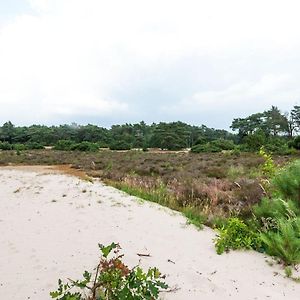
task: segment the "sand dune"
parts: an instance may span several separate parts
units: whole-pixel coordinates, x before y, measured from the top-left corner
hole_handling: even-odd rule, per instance
[[[215,252],[212,240],[215,236],[215,232],[209,228],[199,231],[192,226],[186,224],[186,219],[179,214],[154,204],[143,202],[96,181],[92,183],[70,176],[54,172],[51,168],[39,167],[0,168],[0,299],[13,300],[39,300],[50,299],[48,292],[56,288],[57,278],[80,278],[82,271],[91,269],[96,265],[99,252],[97,246],[99,242],[105,244],[115,241],[121,244],[128,265],[133,266],[140,262],[143,267],[156,266],[166,275],[166,280],[171,287],[179,287],[177,292],[163,294],[162,299],[215,299],[250,299],[276,299],[300,300],[300,285],[284,277],[282,268],[276,264],[271,266],[265,262],[271,258],[255,252],[233,252],[219,256]],[[140,258],[136,253],[148,253],[152,256]]]

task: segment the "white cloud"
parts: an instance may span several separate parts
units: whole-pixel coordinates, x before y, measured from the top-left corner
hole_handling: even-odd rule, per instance
[[[297,97],[299,76],[294,65],[287,69],[282,62],[279,70],[262,70],[258,56],[277,63],[280,59],[292,58],[299,61],[300,39],[300,21],[298,14],[300,2],[290,0],[254,0],[250,1],[230,0],[171,0],[126,0],[28,0],[32,7],[34,13],[20,15],[1,26],[0,33],[0,105],[5,107],[0,114],[0,121],[12,120],[17,123],[29,123],[56,120],[63,122],[65,116],[103,116],[107,117],[119,115],[123,118],[142,115],[142,99],[126,99],[125,95],[128,90],[135,92],[151,85],[153,89],[161,89],[163,81],[164,90],[171,90],[174,82],[167,79],[174,76],[173,71],[179,72],[187,57],[190,61],[205,60],[218,78],[205,79],[207,68],[197,72],[192,64],[189,68],[191,73],[203,74],[193,79],[193,87],[181,87],[187,93],[183,99],[175,99],[171,110],[173,117],[179,119],[193,112],[196,106],[207,112],[218,106],[226,112],[228,105],[233,109],[237,106],[252,109],[254,103],[260,103],[264,109],[266,105],[292,101]],[[164,106],[171,107],[159,98],[155,103],[158,110],[164,113]],[[249,67],[250,59],[252,72],[248,74],[244,67]],[[188,74],[178,73],[178,79],[184,79]]]

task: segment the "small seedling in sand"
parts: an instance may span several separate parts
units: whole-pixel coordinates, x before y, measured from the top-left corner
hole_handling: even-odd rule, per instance
[[[291,277],[293,272],[292,273],[292,268],[290,266],[286,266],[284,270],[286,277],[290,278]]]
[[[68,283],[63,283],[59,278],[58,285],[58,290],[49,293],[53,299],[62,300],[121,300],[126,299],[131,300],[158,299],[160,291],[168,288],[168,285],[161,280],[161,274],[157,268],[150,268],[145,272],[139,267],[135,267],[131,269],[122,262],[123,255],[120,255],[120,245],[113,243],[107,246],[99,245],[102,256],[101,257],[94,276],[87,271],[83,272],[83,280],[76,280],[69,279]]]

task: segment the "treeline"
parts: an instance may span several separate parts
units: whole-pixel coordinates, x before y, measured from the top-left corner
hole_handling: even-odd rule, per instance
[[[300,137],[296,135],[300,132],[300,106],[294,106],[292,110],[288,113],[282,113],[278,107],[272,106],[269,110],[262,112],[253,114],[245,118],[238,118],[233,120],[231,127],[232,131],[237,131],[237,142],[242,150],[253,151],[257,150],[264,145],[267,150],[284,154],[284,152],[288,153],[294,149],[300,149]]]
[[[137,148],[146,150],[150,148],[157,148],[168,150],[179,150],[191,147],[192,152],[217,152],[225,150],[246,151],[257,151],[263,146],[269,151],[281,154],[288,154],[300,148],[300,137],[296,135],[300,130],[300,106],[294,106],[290,113],[282,113],[278,107],[272,106],[269,110],[251,115],[245,118],[237,118],[233,120],[231,128],[235,133],[208,127],[204,125],[198,126],[193,126],[179,121],[168,123],[161,122],[148,125],[144,122],[133,124],[114,125],[109,129],[90,124],[84,126],[75,124],[55,126],[34,125],[27,127],[14,126],[9,120],[0,127],[0,149],[5,150],[41,149],[47,146],[51,146],[58,150],[96,151],[100,148],[109,148],[113,150],[126,150]]]
[[[191,147],[200,141],[209,141],[221,139],[234,139],[234,134],[227,132],[229,131],[215,129],[204,126],[193,126],[182,122],[162,123],[147,125],[144,121],[134,124],[114,125],[109,129],[90,124],[84,126],[75,124],[55,126],[34,125],[27,127],[16,127],[9,121],[0,126],[0,149],[6,150],[17,149],[37,149],[46,146],[53,146],[57,149],[62,150],[80,150],[84,151],[107,147],[113,150],[128,150],[134,148],[141,148],[145,150],[149,148],[157,148],[169,150],[178,150]]]

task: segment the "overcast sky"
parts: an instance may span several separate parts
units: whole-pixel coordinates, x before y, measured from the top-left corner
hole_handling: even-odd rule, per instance
[[[162,121],[182,121],[196,125],[205,124],[211,127],[228,129],[234,117],[243,117],[255,112],[266,110],[275,104],[284,112],[288,111],[296,104],[300,104],[300,0],[282,0],[102,0],[0,0],[0,123],[10,120],[16,125],[26,125],[37,123],[49,125],[76,122],[80,124],[94,123],[103,126],[109,126],[114,123],[137,122],[144,120],[148,123]]]

